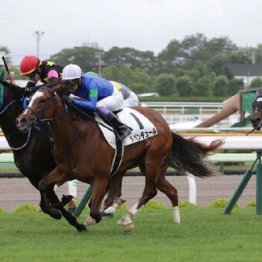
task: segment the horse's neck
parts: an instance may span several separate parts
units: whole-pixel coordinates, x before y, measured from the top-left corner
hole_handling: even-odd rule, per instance
[[[57,110],[57,111],[52,122],[51,123],[51,128],[52,136],[54,141],[55,149],[58,152],[62,152],[66,147],[70,145],[70,148],[75,146],[77,143],[77,141],[82,132],[85,132],[85,135],[88,135],[95,127],[95,123],[91,120],[74,120],[65,109],[66,108],[62,107]]]
[[[17,129],[16,124],[16,119],[21,112],[22,114],[22,107],[21,110],[14,106],[13,105],[14,108],[12,108],[0,115],[0,123],[2,131],[7,140],[10,147],[18,147],[25,143],[27,136],[27,134],[23,133]]]

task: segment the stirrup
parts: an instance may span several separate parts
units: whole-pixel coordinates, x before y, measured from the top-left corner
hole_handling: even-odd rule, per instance
[[[126,127],[125,127],[124,131],[123,129],[121,130],[116,130],[115,128],[114,132],[115,130],[115,133],[120,140],[122,140],[127,137],[127,136],[131,134],[132,130],[132,128]]]

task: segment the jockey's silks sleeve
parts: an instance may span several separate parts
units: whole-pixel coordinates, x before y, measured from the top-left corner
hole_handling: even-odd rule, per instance
[[[88,100],[73,99],[73,103],[82,108],[89,110],[95,110],[96,105],[98,98],[98,92],[97,88],[91,88],[88,93],[89,93],[88,96],[89,97]]]

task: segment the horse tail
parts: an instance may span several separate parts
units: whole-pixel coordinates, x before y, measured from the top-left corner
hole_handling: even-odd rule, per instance
[[[204,157],[213,152],[217,150],[224,142],[220,139],[215,140],[210,143],[210,145],[206,145],[198,142],[193,138],[186,139],[179,135],[172,132],[173,138],[173,143],[172,148],[167,158],[168,165],[176,169],[180,173],[185,174],[186,171],[198,177],[211,176],[213,172],[207,165],[204,161]]]

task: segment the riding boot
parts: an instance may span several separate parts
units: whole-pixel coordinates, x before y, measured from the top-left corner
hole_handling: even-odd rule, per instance
[[[108,123],[109,124],[113,127],[116,134],[120,140],[124,139],[126,137],[131,133],[133,129],[123,123],[119,121],[117,117],[114,113],[110,111],[106,116],[103,116]]]

